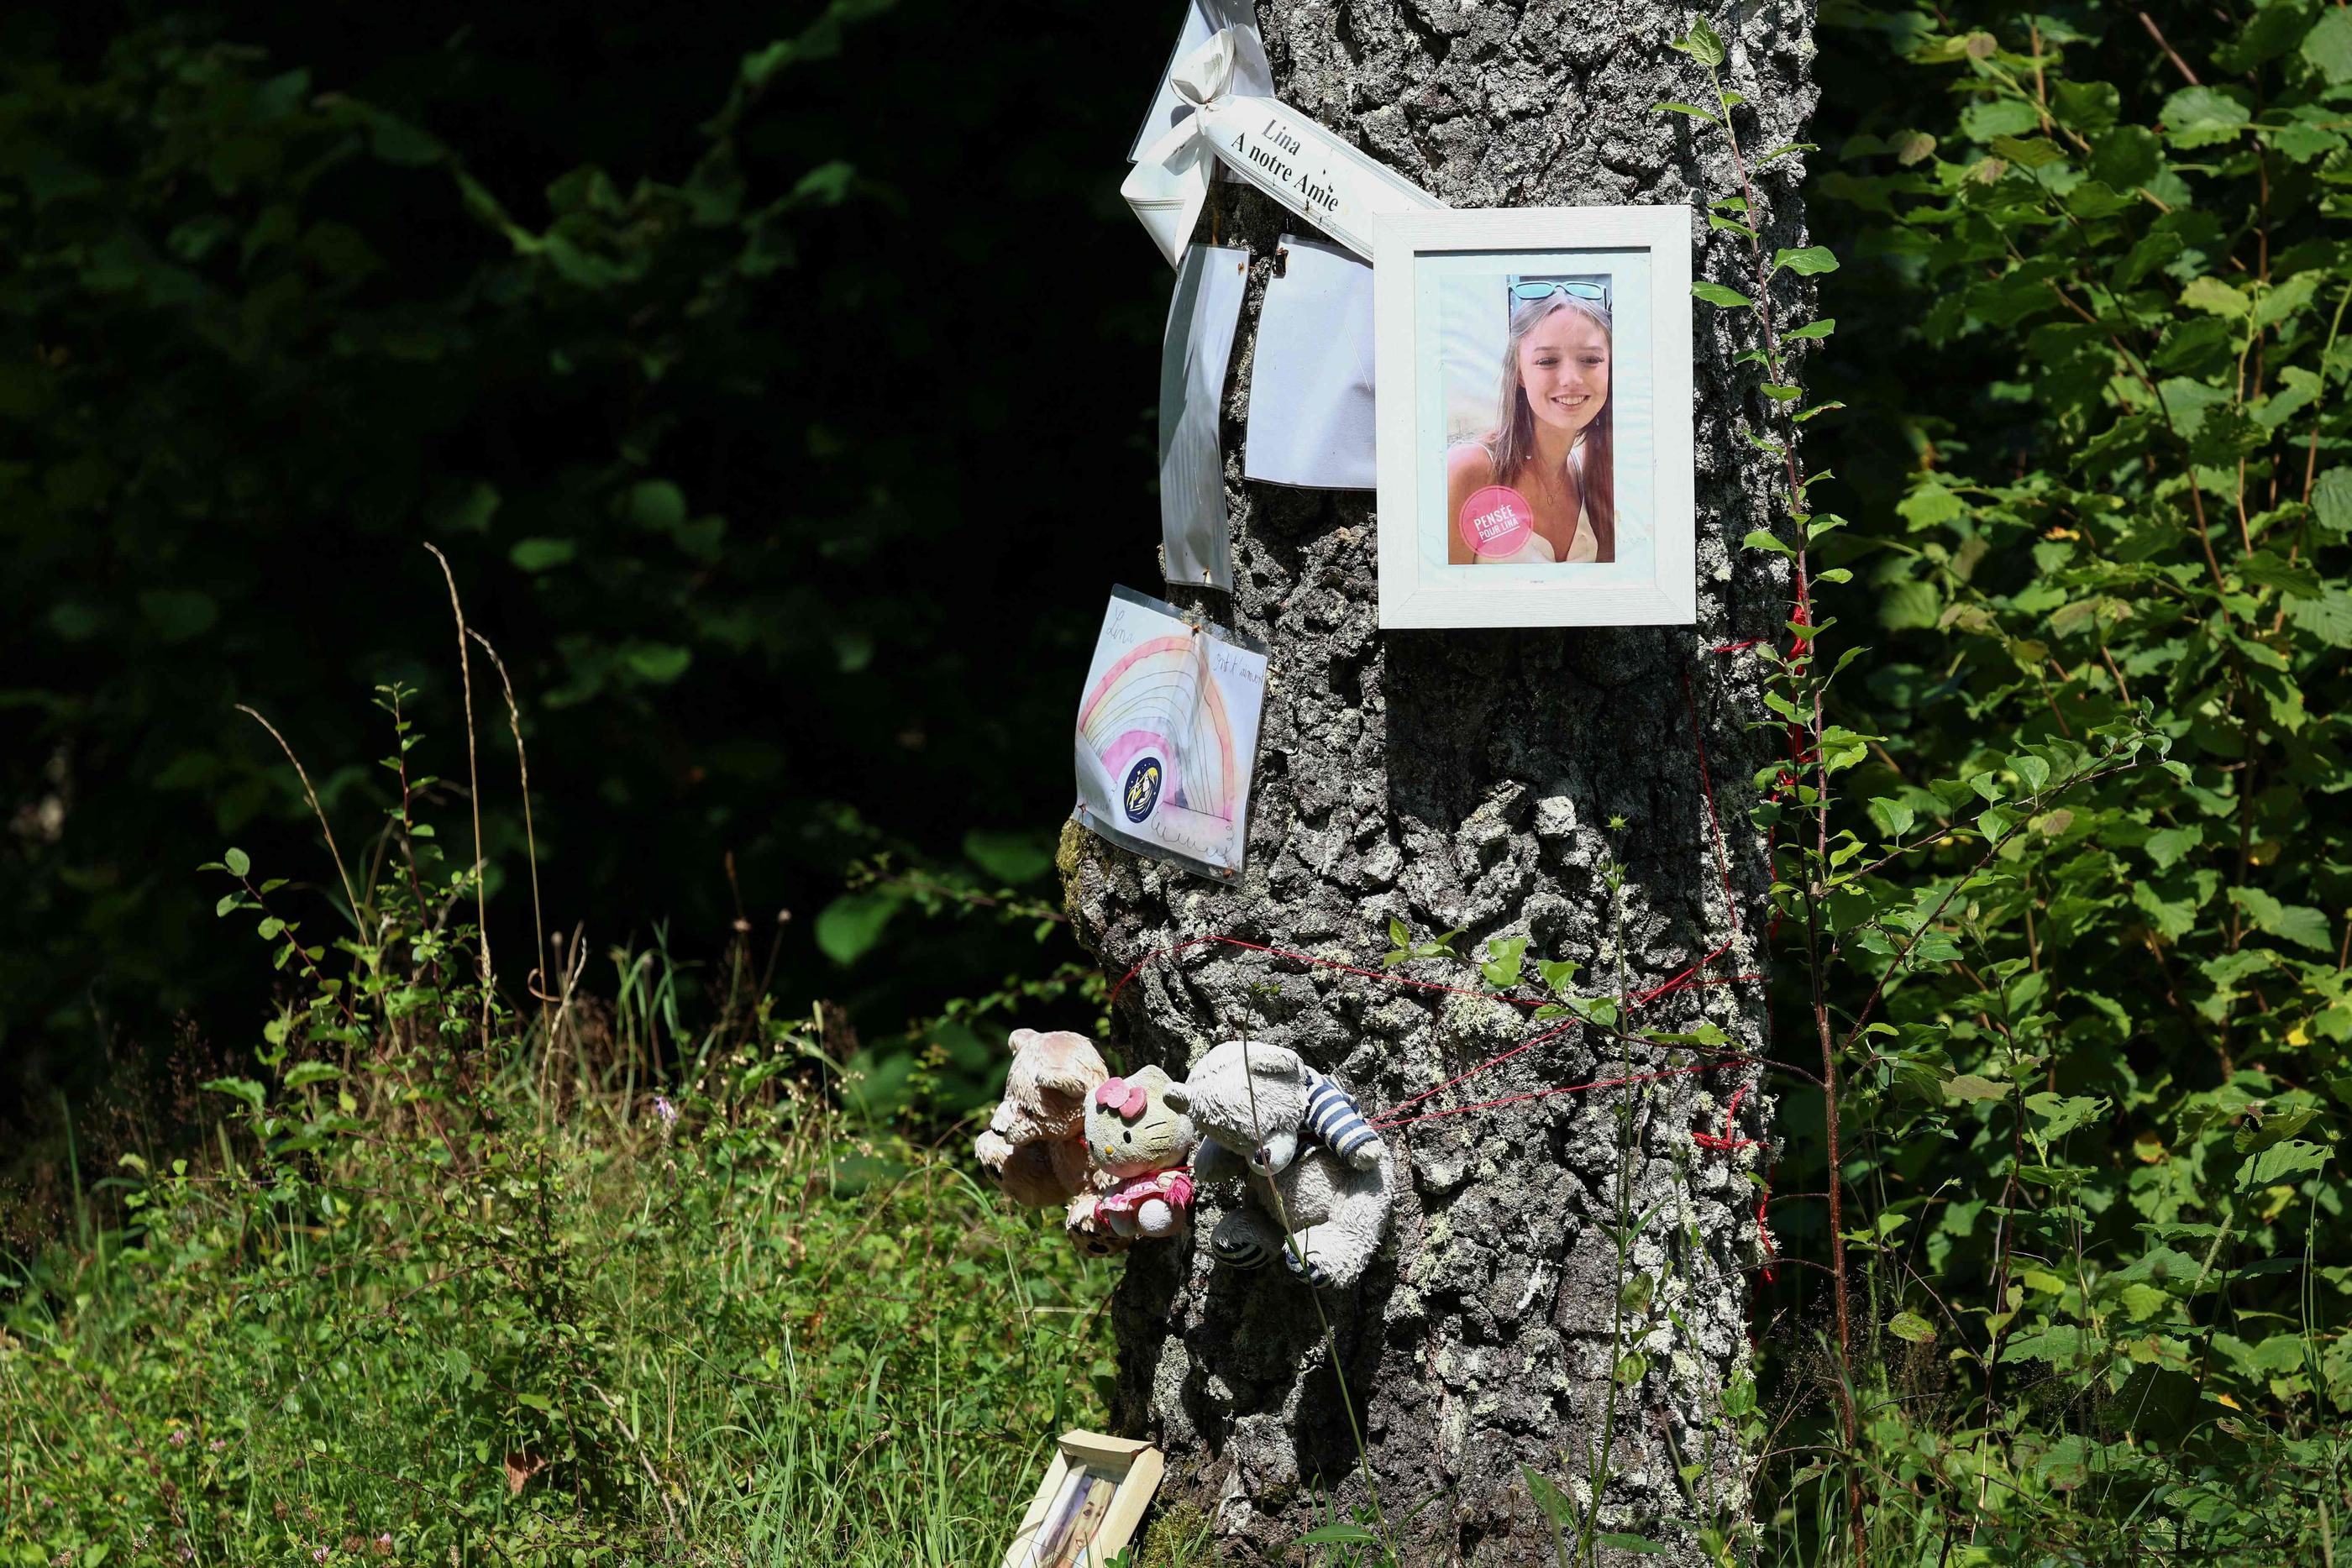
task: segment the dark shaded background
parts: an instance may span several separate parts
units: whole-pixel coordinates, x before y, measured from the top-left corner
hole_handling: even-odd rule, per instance
[[[1049,850],[1071,796],[1066,726],[1107,588],[1157,582],[1152,406],[1169,273],[1116,193],[1182,7],[1055,0],[997,15],[933,0],[835,0],[827,5],[527,9],[109,6],[0,19],[0,1160],[63,1143],[58,1104],[154,1098],[254,1045],[277,977],[247,921],[214,918],[223,882],[194,868],[237,844],[313,938],[344,930],[331,864],[290,768],[239,702],[264,712],[304,758],[350,861],[370,858],[395,795],[379,684],[413,685],[418,768],[463,782],[462,716],[447,595],[425,541],[448,553],[471,620],[504,653],[524,709],[547,925],[586,933],[589,989],[612,994],[612,947],[665,944],[688,1005],[742,920],[760,959],[776,936],[776,994],[830,1000],[878,1056],[906,1058],[911,1019],[1078,954],[1064,938],[996,918],[923,919],[903,896],[853,888],[850,866],[881,852],[935,879],[1052,899]],[[1943,431],[1895,361],[1914,301],[1900,259],[1834,277],[1824,307],[1850,318],[1821,380],[1851,403],[1825,503],[1857,515],[1899,491],[1921,431]],[[503,983],[519,990],[532,948],[520,800],[495,675],[476,661],[493,927]],[[1823,26],[1817,164],[1830,184],[1849,134],[1903,122],[1868,26]],[[424,808],[456,862],[471,849],[462,791],[439,784]],[[969,1030],[951,1069],[976,1099],[998,1058]],[[1815,201],[1815,233],[1840,246],[1864,212]]]
[[[524,706],[548,920],[603,948],[664,930],[689,980],[721,947],[740,908],[761,946],[784,908],[778,993],[843,998],[871,1032],[1041,958],[1025,931],[969,923],[945,940],[858,900],[816,936],[850,860],[894,845],[946,871],[1049,891],[1046,852],[1072,792],[1064,730],[1108,583],[1154,581],[1151,407],[1169,274],[1115,190],[1181,9],[1058,0],[1000,18],[940,0],[845,0],[829,6],[362,7],[98,8],[0,23],[0,228],[14,264],[0,279],[0,1129],[53,1136],[56,1103],[170,1056],[241,1053],[257,1040],[275,976],[245,921],[215,921],[218,883],[194,869],[235,842],[324,936],[333,873],[291,770],[238,702],[268,715],[310,769],[349,860],[365,859],[393,796],[379,683],[415,686],[420,768],[463,783],[462,723],[447,593],[422,540],[447,551],[471,619],[504,653]],[[495,936],[506,983],[519,986],[530,944],[519,788],[494,675],[476,663]],[[467,850],[465,803],[445,784],[432,810],[454,864]]]

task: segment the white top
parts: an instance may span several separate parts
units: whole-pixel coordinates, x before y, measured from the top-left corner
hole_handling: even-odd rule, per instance
[[[1531,533],[1528,541],[1516,550],[1506,554],[1475,553],[1473,564],[1501,564],[1522,563],[1545,564],[1577,564],[1596,562],[1598,556],[1597,537],[1590,523],[1589,513],[1580,497],[1580,508],[1574,535],[1565,558],[1557,556],[1551,544],[1539,533]],[[1584,464],[1585,448],[1580,434],[1569,455],[1580,481]],[[1492,445],[1482,445],[1492,462]]]
[[[1564,559],[1556,556],[1552,545],[1539,533],[1531,532],[1526,542],[1516,550],[1506,554],[1477,553],[1475,559],[1475,564],[1519,563],[1549,564],[1560,563],[1591,563],[1598,559],[1597,538],[1591,525],[1588,511],[1580,506],[1574,537]]]

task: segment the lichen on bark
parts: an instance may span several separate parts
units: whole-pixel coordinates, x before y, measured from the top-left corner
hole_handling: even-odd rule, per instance
[[[1748,781],[1769,753],[1752,661],[1709,650],[1779,629],[1788,597],[1781,573],[1738,540],[1773,521],[1769,463],[1742,433],[1759,398],[1734,326],[1701,309],[1696,343],[1699,615],[1696,627],[1379,633],[1370,497],[1246,483],[1239,461],[1257,309],[1286,216],[1255,193],[1223,184],[1212,207],[1222,243],[1250,246],[1254,274],[1223,421],[1236,582],[1232,596],[1171,588],[1169,595],[1274,647],[1244,875],[1225,887],[1116,851],[1071,829],[1059,863],[1080,934],[1113,973],[1184,939],[1216,933],[1376,966],[1391,918],[1423,936],[1459,927],[1465,958],[1492,938],[1528,937],[1528,961],[1576,959],[1588,993],[1644,994],[1727,943],[1703,987],[1676,989],[1632,1015],[1641,1029],[1684,1030],[1711,1020],[1747,1053],[1765,1048],[1759,934],[1769,874]],[[1163,1507],[1208,1520],[1223,1561],[1281,1561],[1304,1530],[1369,1500],[1357,1431],[1399,1552],[1408,1563],[1552,1563],[1551,1534],[1521,1472],[1533,1466],[1577,1502],[1607,1426],[1612,1450],[1601,1528],[1644,1534],[1691,1563],[1697,1521],[1744,1517],[1746,1466],[1721,1407],[1726,1386],[1746,1374],[1748,1275],[1759,1260],[1756,1179],[1769,1148],[1705,1149],[1749,1065],[1550,1096],[1403,1128],[1389,1244],[1360,1287],[1313,1301],[1280,1268],[1239,1274],[1210,1260],[1211,1203],[1192,1244],[1137,1247],[1114,1301],[1121,1359],[1114,1418],[1167,1449]],[[1657,5],[1459,0],[1258,0],[1277,93],[1457,207],[1708,202],[1738,189],[1721,136],[1652,105],[1699,93],[1704,75],[1669,47],[1691,16]],[[1523,1008],[1410,989],[1228,947],[1207,946],[1148,964],[1118,998],[1116,1051],[1175,1072],[1238,1031],[1290,1047],[1350,1087],[1369,1110],[1394,1105],[1536,1033]],[[1811,5],[1783,3],[1719,18],[1748,146],[1798,141],[1811,109]],[[1478,1076],[1444,1104],[1686,1065],[1693,1054],[1574,1030]],[[1755,191],[1767,246],[1803,244],[1794,155],[1760,174]],[[1737,283],[1745,256],[1695,218],[1696,273]],[[1631,1250],[1632,1293],[1609,1228],[1622,1212],[1655,1211]],[[1398,975],[1476,986],[1476,969],[1437,958],[1400,967]],[[1769,1102],[1751,1090],[1738,1114],[1742,1138],[1767,1137]],[[1717,855],[1694,731],[1703,732],[1726,855]]]

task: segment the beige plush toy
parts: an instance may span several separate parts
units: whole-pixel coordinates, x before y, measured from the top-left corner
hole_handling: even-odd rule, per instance
[[[1112,1179],[1095,1202],[1096,1216],[1115,1235],[1127,1238],[1171,1236],[1188,1226],[1193,1186],[1185,1164],[1199,1140],[1189,1119],[1168,1102],[1171,1081],[1161,1068],[1148,1066],[1129,1076],[1110,1078],[1094,1089],[1086,1111],[1086,1147],[1096,1167]]]
[[[1009,1040],[1013,1055],[1004,1093],[987,1129],[975,1143],[974,1154],[985,1171],[1014,1202],[1034,1207],[1057,1207],[1095,1190],[1087,1158],[1084,1121],[1089,1094],[1108,1077],[1108,1068],[1089,1039],[1075,1033],[1023,1029],[1013,1031]]]

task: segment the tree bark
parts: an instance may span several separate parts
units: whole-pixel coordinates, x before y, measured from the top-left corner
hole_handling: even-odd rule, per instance
[[[1212,204],[1222,243],[1251,246],[1254,276],[1223,429],[1236,568],[1234,594],[1171,589],[1169,595],[1273,644],[1245,875],[1228,888],[1136,858],[1070,829],[1063,860],[1069,905],[1110,974],[1185,939],[1218,933],[1379,967],[1392,917],[1422,938],[1459,927],[1462,961],[1415,960],[1392,973],[1475,988],[1484,942],[1528,936],[1527,961],[1577,959],[1580,994],[1638,998],[1728,944],[1704,979],[1628,1011],[1624,1029],[1687,1030],[1711,1020],[1747,1055],[1762,1054],[1766,847],[1748,821],[1753,775],[1774,753],[1752,656],[1710,651],[1745,638],[1777,639],[1789,610],[1786,577],[1740,539],[1774,521],[1772,466],[1744,435],[1761,413],[1746,319],[1700,308],[1696,331],[1699,622],[1692,628],[1379,633],[1371,497],[1244,483],[1239,461],[1255,320],[1278,236],[1298,225],[1256,193],[1224,183]],[[1738,1136],[1765,1139],[1769,1112],[1752,1062],[1449,1116],[1391,1133],[1399,1172],[1387,1247],[1358,1288],[1314,1297],[1281,1267],[1240,1273],[1213,1262],[1208,1204],[1191,1244],[1139,1244],[1114,1301],[1120,1364],[1114,1418],[1163,1445],[1171,1463],[1146,1555],[1209,1529],[1223,1562],[1285,1562],[1301,1533],[1372,1503],[1402,1563],[1554,1563],[1554,1536],[1521,1468],[1547,1477],[1596,1531],[1647,1536],[1666,1557],[1596,1547],[1599,1563],[1699,1563],[1696,1529],[1745,1521],[1748,1467],[1724,1400],[1748,1372],[1748,1277],[1762,1258],[1756,1216],[1769,1147],[1704,1148],[1742,1084]],[[1277,93],[1457,207],[1714,201],[1739,191],[1722,133],[1653,105],[1706,99],[1705,71],[1669,47],[1691,18],[1664,6],[1514,0],[1258,0]],[[1369,1113],[1397,1105],[1540,1031],[1526,1011],[1213,945],[1148,963],[1116,1001],[1117,1052],[1179,1075],[1213,1043],[1242,1033],[1290,1047],[1353,1090]],[[1786,0],[1721,18],[1743,147],[1755,154],[1799,140],[1812,104],[1810,0]],[[1416,1110],[1687,1066],[1703,1056],[1578,1027]],[[1755,190],[1766,246],[1802,245],[1798,155],[1762,171]],[[1696,272],[1752,291],[1744,239],[1694,225]],[[1718,855],[1696,737],[1701,730],[1726,854]],[[1617,1233],[1646,1213],[1622,1264]]]

